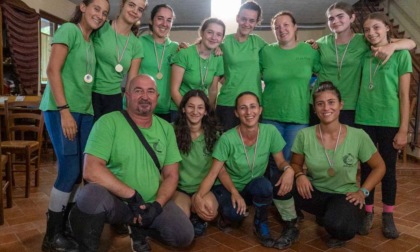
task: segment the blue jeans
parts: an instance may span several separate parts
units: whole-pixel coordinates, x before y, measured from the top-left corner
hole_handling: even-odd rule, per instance
[[[111,193],[105,188],[99,185],[93,183],[89,183],[82,188],[79,194],[76,202],[77,206],[83,213],[96,215],[95,214],[105,213],[105,222],[112,224],[131,224],[134,215],[126,203],[120,198]],[[194,237],[194,229],[187,215],[172,201],[169,201],[163,206],[162,213],[155,218],[151,225],[147,230],[149,235],[169,245],[177,247],[184,247],[189,245],[192,241]]]
[[[273,195],[272,192],[273,188],[270,182],[267,178],[263,177],[258,177],[250,181],[240,193],[247,205],[251,205],[251,204],[259,206],[271,204]],[[213,187],[212,190],[219,204],[219,210],[223,217],[232,222],[239,222],[243,220],[245,216],[236,213],[236,208],[233,208],[231,198],[231,194],[224,186],[220,184]]]
[[[309,125],[307,124],[306,124],[284,123],[279,121],[269,120],[263,119],[262,123],[271,124],[275,126],[282,136],[286,143],[286,144],[282,151],[284,156],[285,160],[289,162],[291,158],[291,149],[295,138],[299,130],[305,128]]]
[[[65,192],[71,192],[74,184],[81,182],[83,165],[83,157],[84,151],[89,134],[93,125],[93,116],[91,115],[72,112],[72,115],[77,125],[77,133],[75,139],[71,141],[66,138],[63,133],[61,123],[60,111],[45,111],[44,114],[45,124],[51,140],[58,162],[58,169],[57,178],[54,184],[54,187],[59,190]]]

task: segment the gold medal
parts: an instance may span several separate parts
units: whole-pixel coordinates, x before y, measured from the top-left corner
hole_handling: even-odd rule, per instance
[[[331,167],[330,167],[327,172],[330,177],[334,177],[335,175],[335,170]]]
[[[156,77],[159,81],[160,80],[163,78],[163,74],[160,72],[159,71],[156,75]]]

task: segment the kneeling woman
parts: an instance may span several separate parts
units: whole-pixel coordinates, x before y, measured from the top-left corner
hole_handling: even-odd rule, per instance
[[[194,227],[195,237],[203,235],[207,227],[207,222],[215,218],[217,214],[218,203],[212,192],[208,192],[204,197],[207,212],[199,217],[191,207],[191,197],[198,189],[200,184],[209,172],[212,162],[212,155],[213,148],[220,134],[217,127],[217,122],[214,114],[210,106],[209,100],[206,94],[200,90],[191,90],[184,95],[180,104],[179,115],[175,122],[175,131],[177,142],[182,158],[179,167],[179,179],[178,188],[173,198],[176,204],[189,216]]]
[[[331,82],[322,82],[313,95],[313,101],[315,112],[320,120],[320,124],[304,129],[298,133],[292,148],[292,157],[291,164],[295,172],[296,184],[297,191],[294,196],[296,204],[300,209],[316,215],[317,219],[323,222],[324,227],[331,237],[327,243],[327,247],[340,247],[345,245],[345,241],[352,239],[357,232],[362,220],[362,208],[369,193],[385,174],[385,165],[374,144],[363,130],[350,127],[339,122],[339,115],[343,105],[339,91]],[[356,177],[358,168],[358,161],[367,162],[372,169],[369,176],[359,188]],[[307,169],[307,174],[303,174],[303,166],[305,162]]]
[[[207,207],[203,197],[208,194],[218,176],[221,183],[217,182],[212,190],[220,206],[219,210],[221,218],[219,222],[219,227],[232,222],[239,222],[244,219],[247,205],[253,204],[255,208],[254,225],[254,232],[263,246],[270,247],[276,246],[274,241],[270,236],[267,218],[268,214],[268,208],[272,202],[273,196],[273,187],[270,181],[264,175],[268,163],[269,155],[272,154],[279,169],[287,168],[276,184],[281,186],[277,194],[283,195],[292,190],[294,172],[289,167],[283,156],[282,152],[285,142],[274,126],[259,123],[262,108],[256,95],[251,92],[243,92],[236,99],[236,106],[235,115],[240,119],[240,125],[228,131],[221,136],[213,152],[213,162],[210,172],[201,184],[199,189],[194,198],[194,207],[200,217]]]

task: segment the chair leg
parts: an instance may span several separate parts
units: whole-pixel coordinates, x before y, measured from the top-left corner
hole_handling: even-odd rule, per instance
[[[0,185],[0,225],[4,224],[4,217],[3,200],[3,187],[2,183],[3,179],[2,175],[3,173],[3,167],[5,168],[6,165],[3,166],[3,164],[0,159],[0,178],[1,176]],[[0,155],[1,157],[1,153],[0,151]]]
[[[13,204],[12,199],[13,198],[12,195],[12,167],[11,162],[12,164],[11,154],[9,153],[7,154],[8,158],[8,162],[6,168],[6,179],[8,184],[6,190],[6,196],[7,204],[7,208],[11,208]]]
[[[40,167],[41,151],[41,147],[38,151],[38,154],[37,159],[35,163],[35,187],[38,187],[39,185],[39,171]]]
[[[30,190],[30,183],[31,165],[30,159],[31,155],[29,149],[29,147],[27,147],[26,152],[26,173],[25,190],[25,197],[28,198],[29,198]]]

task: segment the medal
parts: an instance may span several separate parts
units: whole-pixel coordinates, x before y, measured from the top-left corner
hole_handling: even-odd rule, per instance
[[[335,175],[335,170],[331,167],[330,167],[327,172],[330,177],[334,177]]]
[[[321,129],[321,125],[318,125],[319,132],[323,148],[324,148],[324,152],[327,159],[328,163],[330,166],[327,171],[328,176],[333,177],[335,176],[334,163],[334,159],[338,144],[340,139],[342,126],[341,127],[341,123],[340,126],[337,139],[336,141],[334,150],[332,158],[328,155],[327,150],[325,147],[323,138],[323,134]]]
[[[372,74],[372,61],[373,57],[371,57],[370,60],[369,76],[370,78],[369,87],[368,85],[369,90],[375,89],[374,88],[374,78],[377,72],[380,65],[380,61],[378,61],[374,70]]]
[[[118,41],[117,32],[118,34],[117,27],[117,23],[116,21],[111,23],[114,25],[115,34],[116,48],[117,63],[114,68],[117,73],[122,73],[124,69],[122,65],[120,63],[122,60],[130,39],[131,33],[129,33],[124,46],[120,55],[120,50],[118,45]]]
[[[91,74],[86,74],[84,77],[84,81],[87,83],[91,83],[93,80],[93,78]]]
[[[159,61],[158,52],[156,47],[156,43],[154,39],[154,50],[156,58],[157,65],[158,71],[156,75],[156,77],[159,81],[160,80],[163,78],[163,75],[161,71],[162,67],[166,45],[164,41],[163,48],[161,58]]]
[[[123,70],[123,66],[121,64],[117,64],[115,67],[116,72],[121,73]]]

